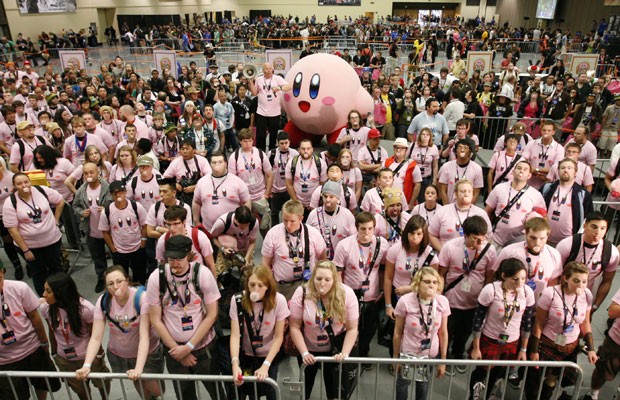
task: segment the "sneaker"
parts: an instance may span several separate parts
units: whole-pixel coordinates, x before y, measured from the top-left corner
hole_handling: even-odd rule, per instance
[[[15,267],[15,279],[19,281],[20,281],[24,278],[24,274],[23,267],[20,265]]]
[[[503,399],[504,383],[504,379],[502,378],[503,379],[498,379],[495,383],[491,392],[491,395],[489,396],[489,400],[496,400]]]
[[[484,395],[485,387],[484,383],[480,382],[478,382],[474,384],[472,391],[472,400],[480,400],[484,399]]]
[[[103,279],[98,279],[95,289],[96,294],[97,293],[101,293],[104,289],[105,287],[105,283]]]

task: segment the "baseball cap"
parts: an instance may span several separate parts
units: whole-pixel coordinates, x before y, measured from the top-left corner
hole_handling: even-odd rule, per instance
[[[152,158],[148,156],[144,155],[143,155],[139,157],[136,164],[138,167],[143,166],[154,166],[154,163]]]
[[[405,147],[405,148],[409,147],[409,144],[405,138],[398,138],[394,141],[393,146],[394,147]]]
[[[121,181],[113,181],[109,186],[109,192],[112,193],[122,191],[126,191],[126,188],[123,182]]]
[[[165,257],[168,258],[181,259],[186,257],[190,251],[192,247],[192,239],[191,239],[184,235],[176,235],[169,238],[165,243]]]
[[[379,138],[381,137],[381,133],[378,129],[374,128],[368,132],[368,139],[372,139]]]
[[[19,122],[16,127],[16,130],[20,131],[29,127],[30,126],[35,126],[29,121],[25,120],[20,122]]]

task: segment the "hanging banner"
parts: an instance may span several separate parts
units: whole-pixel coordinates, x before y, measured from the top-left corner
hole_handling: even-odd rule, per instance
[[[79,70],[86,68],[86,56],[84,50],[59,50],[58,52],[60,60],[61,65],[63,70],[70,67],[74,67]]]
[[[162,77],[164,69],[168,70],[170,74],[176,78],[178,77],[176,54],[175,50],[154,50],[153,52],[155,67],[159,72]]]
[[[274,74],[281,74],[285,77],[292,65],[292,50],[267,50],[266,52],[267,62],[271,64],[274,70]]]

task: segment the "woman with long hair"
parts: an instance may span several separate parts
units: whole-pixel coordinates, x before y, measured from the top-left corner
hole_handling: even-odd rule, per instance
[[[112,107],[108,106],[102,106],[99,110],[101,117],[101,121],[97,126],[105,130],[112,135],[117,142],[121,140],[122,132],[122,124],[120,120],[115,119],[116,112]]]
[[[73,372],[80,368],[83,364],[92,329],[94,309],[94,305],[81,296],[73,279],[63,271],[48,276],[44,286],[43,298],[46,302],[40,306],[41,315],[47,320],[51,347],[51,352],[58,367],[61,372]],[[91,400],[90,387],[75,379],[68,379],[67,383],[76,394],[80,400]],[[98,355],[93,361],[91,368],[93,372],[109,372],[103,357],[103,350],[99,349]],[[110,381],[96,380],[92,384],[99,390],[101,398],[106,398],[110,390]]]
[[[247,374],[254,375],[261,381],[268,377],[277,381],[279,361],[277,357],[283,341],[285,322],[290,313],[284,296],[277,292],[277,286],[270,269],[262,265],[257,265],[251,270],[245,280],[244,291],[231,299],[229,316],[231,321],[230,354],[232,362],[232,374],[235,378],[235,384],[239,385],[243,383],[242,377]],[[269,400],[275,400],[275,392],[270,386],[258,387],[259,395],[263,392]],[[253,387],[246,387],[244,393],[252,397],[254,392]]]
[[[111,168],[109,176],[109,182],[125,180],[126,182],[130,181],[138,169],[136,165],[137,160],[137,156],[134,150],[129,146],[125,145],[120,148],[118,152],[118,159],[116,164]]]
[[[356,199],[361,199],[361,196],[363,180],[361,171],[358,167],[354,165],[354,160],[352,152],[348,149],[342,149],[338,155],[338,163],[341,167],[343,174],[343,183],[355,192]]]
[[[70,123],[72,116],[70,112],[66,108],[61,107],[54,113],[54,123],[55,121],[63,132],[63,139],[72,135],[72,127]]]
[[[588,287],[589,269],[582,263],[571,261],[565,265],[560,284],[552,287],[545,288],[537,302],[535,321],[529,343],[529,358],[533,361],[564,361],[577,362],[577,356],[579,352],[579,338],[583,336],[587,350],[588,360],[591,365],[595,364],[598,359],[593,340],[590,318],[593,296]],[[574,384],[576,377],[573,370],[569,368],[565,369],[564,374],[557,368],[550,368],[546,370],[545,376],[541,376],[541,370],[529,368],[525,392],[527,399],[549,399],[555,390],[556,385],[567,386]],[[541,379],[543,379],[540,397],[538,395]],[[563,379],[559,381],[561,374]]]
[[[423,267],[416,273],[410,286],[409,293],[404,295],[400,300],[394,311],[396,321],[393,342],[393,358],[416,359],[424,358],[433,359],[437,358],[446,359],[447,355],[448,339],[447,321],[450,314],[450,309],[447,298],[442,295],[443,281],[435,269],[428,267]],[[408,396],[408,388],[412,380],[416,381],[414,399],[426,400],[428,396],[428,381],[434,368],[419,366],[410,367],[399,364],[396,391],[396,400],[406,400]],[[445,375],[445,365],[439,365],[437,369],[437,379]]]
[[[185,132],[193,127],[193,123],[194,119],[202,119],[199,111],[193,101],[189,100],[184,103],[183,112],[179,118],[177,126],[181,132]]]
[[[527,270],[525,264],[517,258],[507,258],[501,262],[495,276],[495,281],[484,286],[478,297],[478,305],[474,315],[472,347],[470,357],[474,360],[514,360],[525,361],[535,305],[534,291],[525,283],[527,276]],[[485,383],[487,372],[487,367],[477,367],[472,373],[470,383],[470,398],[481,398],[483,393],[489,393],[494,388],[495,384],[505,373],[505,367],[492,367],[488,379],[488,388]]]
[[[320,261],[315,266],[310,279],[307,283],[296,290],[290,301],[290,335],[299,353],[298,364],[305,364],[305,398],[309,399],[314,385],[314,381],[319,367],[316,363],[315,356],[333,356],[335,361],[345,360],[353,350],[358,334],[359,305],[353,289],[342,284],[339,273],[336,268],[336,264],[330,261]],[[338,388],[339,381],[338,364],[332,363],[322,365],[327,398],[334,399],[342,396],[342,391]],[[345,379],[344,371],[341,379]]]
[[[107,290],[97,301],[94,310],[92,333],[87,347],[86,354],[82,367],[76,370],[76,379],[85,381],[92,370],[96,357],[100,350],[106,325],[110,324],[107,354],[112,372],[119,373],[128,373],[129,379],[133,380],[137,391],[147,399],[163,395],[159,383],[151,380],[138,380],[143,373],[163,373],[164,368],[162,351],[159,339],[150,324],[149,315],[149,308],[145,295],[144,289],[131,286],[128,274],[122,266],[115,265],[105,269],[104,278]]]
[[[88,145],[85,150],[85,159],[84,164],[88,162],[95,163],[98,167],[102,178],[109,182],[111,171],[113,167],[107,160],[103,160],[101,153],[98,147],[94,145]],[[74,195],[77,191],[76,184],[77,182],[81,181],[83,174],[83,164],[77,167],[65,181],[64,183]]]
[[[425,189],[423,193],[424,198],[424,202],[417,204],[412,211],[410,215],[419,215],[423,217],[427,222],[427,224],[429,227],[433,219],[438,210],[442,208],[442,205],[438,204],[437,201],[439,195],[439,191],[438,187],[434,184],[429,184]]]

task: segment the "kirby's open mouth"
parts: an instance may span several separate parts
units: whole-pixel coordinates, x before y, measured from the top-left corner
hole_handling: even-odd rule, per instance
[[[301,111],[305,113],[309,111],[310,107],[311,106],[309,102],[305,101],[300,101],[298,104],[299,107]]]

